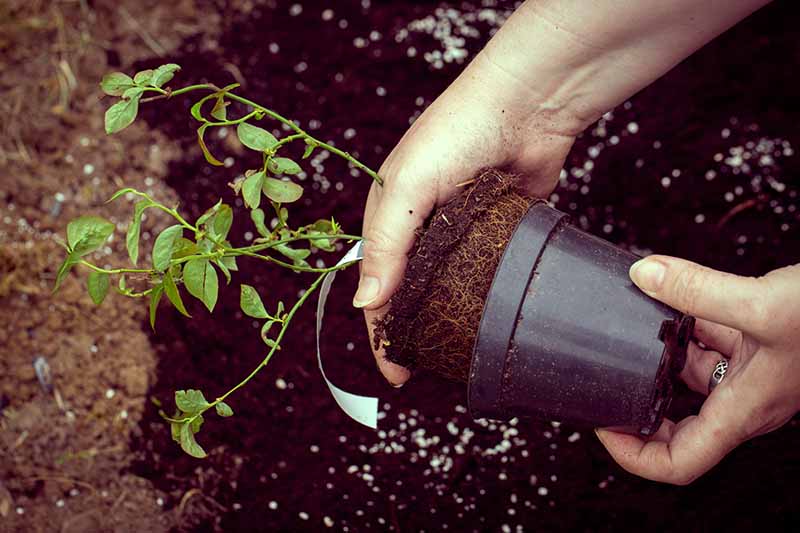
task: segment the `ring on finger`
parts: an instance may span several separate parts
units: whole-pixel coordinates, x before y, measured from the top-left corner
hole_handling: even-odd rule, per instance
[[[725,377],[728,370],[729,364],[728,360],[723,358],[718,361],[710,377],[708,387],[709,394],[713,391],[715,387],[721,383]]]

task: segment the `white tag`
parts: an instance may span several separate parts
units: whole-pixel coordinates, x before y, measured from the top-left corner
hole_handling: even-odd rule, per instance
[[[334,385],[326,376],[323,367],[320,346],[320,339],[325,305],[333,282],[337,273],[333,271],[326,275],[321,284],[316,315],[316,343],[319,368],[326,383],[337,403],[344,412],[356,421],[373,429],[377,429],[378,398],[356,395],[341,389]],[[363,241],[358,241],[335,266],[358,261],[363,258]]]

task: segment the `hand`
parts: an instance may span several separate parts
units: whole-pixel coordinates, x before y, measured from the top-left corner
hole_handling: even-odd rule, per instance
[[[675,423],[667,419],[650,439],[604,430],[597,430],[599,439],[618,463],[629,472],[653,480],[682,485],[690,483],[714,466],[729,452],[743,442],[781,427],[800,409],[800,264],[773,271],[761,278],[742,277],[712,270],[684,260],[662,256],[652,256],[633,264],[630,277],[646,294],[698,318],[694,336],[702,345],[693,341],[689,346],[687,363],[681,377],[692,390],[708,396],[698,414]],[[708,395],[708,383],[715,365],[721,357],[729,358],[729,368],[722,382]]]
[[[768,0],[733,0],[722,10],[715,3],[690,0],[624,2],[599,0],[588,11],[580,0],[541,0],[524,2],[457,79],[413,124],[378,172],[386,182],[383,188],[373,185],[368,198],[363,229],[366,242],[355,306],[364,308],[370,334],[373,320],[386,310],[385,306],[401,280],[415,231],[435,207],[453,196],[458,184],[470,179],[483,167],[504,167],[527,176],[530,192],[542,196],[550,192],[575,136],[602,114],[653,81],[706,42],[763,4]],[[380,369],[391,383],[400,385],[410,376],[405,369],[387,362],[381,352],[375,354]]]
[[[518,108],[529,102],[529,94],[515,85],[515,81],[499,70],[483,52],[468,68],[418,119],[406,133],[378,171],[384,182],[383,187],[373,184],[367,200],[363,229],[365,244],[359,288],[354,298],[354,306],[365,308],[365,316],[371,337],[375,319],[387,311],[386,304],[401,282],[407,260],[406,255],[414,243],[416,229],[421,226],[435,206],[443,204],[457,192],[459,184],[472,178],[483,167],[505,167],[526,177],[525,185],[533,195],[546,196],[554,187],[567,153],[574,140],[574,132],[558,128],[550,121],[546,126],[538,121],[542,116],[521,112]],[[408,379],[409,371],[385,360],[382,349],[375,356],[380,370],[391,384],[398,386]],[[498,90],[498,83],[506,88]]]

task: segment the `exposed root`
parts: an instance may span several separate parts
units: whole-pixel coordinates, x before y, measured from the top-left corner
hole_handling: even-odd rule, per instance
[[[411,254],[403,282],[391,301],[391,309],[384,318],[376,322],[375,346],[385,346],[389,360],[411,368],[426,368],[448,378],[463,382],[467,381],[473,347],[485,299],[501,256],[518,222],[530,206],[531,199],[515,191],[515,177],[494,170],[485,170],[448,203],[435,212],[427,228],[420,232],[417,244]]]

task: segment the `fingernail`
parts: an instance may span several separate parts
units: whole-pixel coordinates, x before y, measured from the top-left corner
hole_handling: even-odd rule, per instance
[[[370,276],[362,276],[360,279],[358,288],[353,300],[353,306],[357,308],[362,308],[370,304],[376,300],[380,287],[380,283],[377,278]]]
[[[405,383],[391,383],[391,382],[389,383],[393,388],[398,389],[404,386]]]
[[[654,259],[645,258],[638,261],[630,267],[629,275],[639,288],[651,295],[657,293],[660,289],[664,280],[666,268],[662,263]]]

